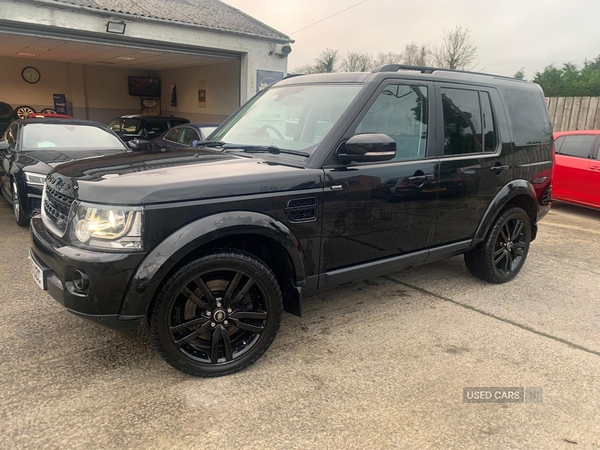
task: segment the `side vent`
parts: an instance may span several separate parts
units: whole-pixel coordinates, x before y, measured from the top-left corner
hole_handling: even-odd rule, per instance
[[[316,197],[311,197],[307,198],[294,199],[289,201],[285,209],[285,213],[291,222],[306,222],[316,220],[317,201]]]

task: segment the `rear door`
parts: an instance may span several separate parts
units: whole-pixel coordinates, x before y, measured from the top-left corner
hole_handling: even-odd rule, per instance
[[[553,198],[560,200],[588,203],[591,197],[587,192],[588,177],[590,176],[590,159],[596,147],[598,139],[598,135],[584,134],[569,134],[558,138],[555,145],[556,153],[556,157],[553,181]]]
[[[508,159],[512,148],[506,127],[506,117],[498,92],[493,89],[443,83],[437,83],[437,99],[441,105],[438,122],[442,124],[439,131],[442,135],[439,151],[440,165],[440,177],[434,235],[432,241],[432,247],[464,241],[472,238],[485,212],[494,196],[508,181]]]

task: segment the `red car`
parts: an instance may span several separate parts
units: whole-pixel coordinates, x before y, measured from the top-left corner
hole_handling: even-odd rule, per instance
[[[571,131],[554,133],[556,154],[553,177],[552,198],[556,200],[594,208],[600,208],[600,130],[593,130],[589,131]]]

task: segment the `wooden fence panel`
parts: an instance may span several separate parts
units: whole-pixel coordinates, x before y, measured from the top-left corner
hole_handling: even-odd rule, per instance
[[[587,130],[596,129],[600,129],[600,97],[555,97],[549,99],[549,111],[553,126],[554,131]]]
[[[595,119],[598,114],[599,103],[600,97],[592,97],[590,103],[589,109],[584,129],[586,130],[590,130],[594,129]]]

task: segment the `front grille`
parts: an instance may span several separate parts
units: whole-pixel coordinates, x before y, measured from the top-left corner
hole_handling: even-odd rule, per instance
[[[291,222],[302,222],[311,221],[316,219],[316,215],[317,201],[316,197],[311,197],[307,198],[295,199],[289,201],[285,209],[286,214]]]
[[[74,199],[64,195],[46,185],[43,208],[45,217],[49,220],[51,226],[60,232],[61,237],[66,230],[70,209]]]

